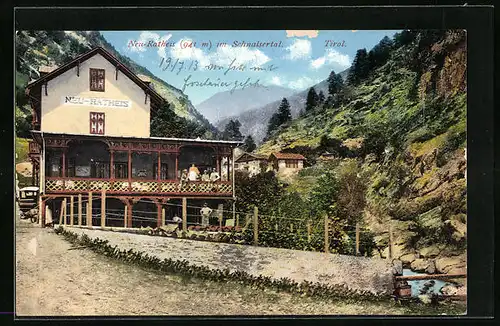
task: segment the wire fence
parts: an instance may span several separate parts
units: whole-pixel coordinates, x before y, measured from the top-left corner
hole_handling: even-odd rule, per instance
[[[229,226],[232,232],[244,233],[250,244],[290,248],[314,247],[319,250],[322,245],[324,251],[330,251],[341,244],[353,247],[355,252],[360,253],[360,248],[371,250],[375,248],[371,230],[356,225],[340,224],[333,223],[327,219],[297,218],[290,218],[285,216],[264,214],[257,211],[251,212],[237,211],[217,208],[212,210],[211,219],[208,226]],[[200,223],[203,215],[191,213],[195,209],[203,210],[204,206],[184,205],[171,202],[158,202],[140,199],[132,203],[145,203],[153,205],[159,204],[161,209],[142,210],[132,207],[132,215],[124,202],[123,208],[105,207],[103,220],[101,207],[92,207],[92,212],[88,212],[88,199],[73,200],[73,207],[70,201],[62,202],[57,215],[53,220],[57,220],[59,224],[76,225],[126,227],[130,228],[146,226],[154,228],[160,227],[170,224],[177,225],[179,230],[194,226],[208,227]],[[172,215],[178,215],[170,210],[168,217],[164,209],[169,207],[182,209],[182,221],[178,222],[172,219]],[[233,223],[226,224],[220,217],[229,213],[232,218],[225,218]],[[101,196],[95,196],[91,201],[101,203]],[[91,223],[86,220],[91,215]],[[70,210],[73,214],[73,218],[70,217]],[[221,228],[216,232],[223,232]]]

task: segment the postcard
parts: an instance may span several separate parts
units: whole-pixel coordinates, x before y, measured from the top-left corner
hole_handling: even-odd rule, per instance
[[[464,315],[467,311],[467,152],[467,34],[465,30],[411,30],[16,30],[16,80],[16,262],[15,307],[17,316],[147,316],[426,315]]]

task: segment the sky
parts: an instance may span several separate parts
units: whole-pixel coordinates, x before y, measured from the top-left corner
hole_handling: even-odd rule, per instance
[[[122,54],[129,57],[168,83],[182,90],[195,106],[218,92],[227,91],[249,87],[265,87],[271,85],[277,85],[299,91],[306,89],[327,78],[332,70],[338,73],[350,66],[358,49],[365,48],[369,51],[375,45],[385,36],[392,37],[398,30],[380,30],[376,31],[358,30],[337,31],[333,30],[305,31],[266,30],[261,31],[176,31],[101,31],[102,35]]]

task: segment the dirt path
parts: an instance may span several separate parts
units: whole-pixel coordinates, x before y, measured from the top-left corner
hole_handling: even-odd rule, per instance
[[[27,221],[17,219],[16,233],[16,315],[21,316],[103,315],[222,315],[343,314],[439,314],[443,312],[452,313],[449,308],[441,307],[436,309],[421,311],[420,308],[399,306],[391,302],[382,303],[362,302],[351,304],[327,301],[272,291],[263,291],[235,284],[224,284],[168,275],[162,275],[112,260],[94,253],[87,249],[68,250],[71,245],[50,229],[43,229]]]

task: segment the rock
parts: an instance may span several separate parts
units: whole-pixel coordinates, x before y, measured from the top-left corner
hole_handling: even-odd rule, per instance
[[[436,273],[435,261],[434,263],[434,261],[429,261],[429,265],[428,266],[425,270],[426,273],[428,274],[432,274]]]
[[[440,289],[440,292],[444,295],[456,295],[458,291],[457,287],[451,284],[447,285],[446,285]]]
[[[436,259],[435,263],[437,272],[442,273],[447,273],[452,269],[462,268],[466,266],[465,256],[454,256],[452,257],[445,257]]]
[[[427,294],[421,294],[423,295],[419,295],[418,297],[421,302],[425,304],[429,304],[433,302],[432,301],[431,295]]]
[[[415,271],[422,272],[426,270],[429,266],[429,261],[425,259],[419,258],[418,258],[411,263],[411,269]]]
[[[407,254],[411,252],[411,249],[407,248],[406,245],[400,244],[398,245],[393,245],[392,248],[392,256],[393,258],[398,259],[402,256]],[[389,256],[389,247],[386,247],[382,252],[382,257],[385,258]]]
[[[411,264],[414,260],[418,258],[415,253],[410,253],[403,255],[399,258],[402,262],[402,263],[407,265]]]
[[[425,288],[426,287],[432,287],[435,283],[435,281],[434,280],[430,280],[424,283]]]
[[[430,210],[421,214],[417,217],[418,224],[419,224],[422,228],[430,230],[429,231],[438,229],[443,227],[444,223],[441,218],[441,208],[442,207],[438,206]]]
[[[398,275],[402,275],[403,273],[403,265],[401,260],[394,260],[393,263],[393,274]]]
[[[438,256],[441,251],[441,247],[440,249],[437,245],[431,245],[433,246],[426,247],[419,250],[419,253],[421,257],[426,258],[434,258],[434,257]]]

